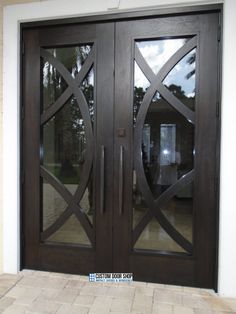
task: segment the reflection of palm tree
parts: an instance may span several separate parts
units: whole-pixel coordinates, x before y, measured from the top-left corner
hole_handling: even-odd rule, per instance
[[[134,114],[136,118],[140,106],[142,102],[147,89],[145,90],[141,87],[134,86]],[[182,90],[182,86],[173,84],[169,85],[170,86],[165,85],[169,90],[179,98],[183,98],[186,97],[185,92],[186,91]],[[159,93],[156,93],[153,98],[152,101],[156,101],[160,100],[160,96],[161,97]]]
[[[144,96],[146,91],[141,87],[139,87],[135,86],[134,89],[134,100],[133,107],[134,125],[135,125],[138,112]]]
[[[192,55],[188,58],[187,63],[190,65],[194,64],[196,60],[196,52],[192,53],[194,54],[190,54]],[[188,73],[187,72],[186,79],[190,79],[195,73],[195,68],[192,70]]]
[[[183,98],[187,97],[185,96],[185,92],[186,91],[182,90],[182,86],[173,84],[172,84],[168,86],[168,89],[178,98]]]
[[[74,96],[72,96],[62,108],[52,119],[49,123],[53,123],[55,137],[54,138],[54,149],[53,147],[54,154],[52,162],[56,163],[71,162],[71,165],[77,163],[80,154],[85,148],[85,131],[83,118],[79,106]],[[63,78],[53,66],[46,62],[43,69],[43,99],[45,110],[67,89],[67,84]],[[76,76],[88,55],[91,49],[91,47],[87,45],[84,46],[50,49],[49,52],[66,67],[73,77]],[[93,73],[90,71],[80,86],[84,94],[88,104],[91,118],[92,120],[94,115],[93,108],[93,87],[90,83],[90,75]],[[68,175],[73,173],[72,171],[68,171]],[[75,148],[79,145],[79,149]]]

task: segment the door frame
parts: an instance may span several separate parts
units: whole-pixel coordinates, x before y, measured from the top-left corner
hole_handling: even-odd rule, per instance
[[[22,215],[23,210],[22,189],[22,184],[24,181],[24,162],[22,156],[23,139],[22,132],[22,121],[24,118],[23,91],[22,81],[23,71],[22,72],[23,64],[24,47],[22,39],[22,33],[24,29],[56,25],[78,24],[102,22],[113,22],[125,20],[152,18],[164,16],[171,16],[191,14],[206,13],[215,12],[219,13],[220,18],[219,31],[219,39],[222,31],[221,25],[222,17],[222,5],[203,5],[199,6],[192,6],[180,8],[181,7],[176,8],[160,9],[140,11],[98,15],[63,19],[49,20],[38,22],[29,22],[20,24],[21,47],[20,78],[21,78],[20,85],[20,116],[21,114],[20,123],[20,183],[21,181],[20,190],[20,230],[23,230],[22,226],[23,222]],[[219,186],[220,182],[219,178],[220,160],[220,120],[221,78],[221,58],[222,54],[221,47],[221,41],[219,40],[218,61],[218,101],[217,132],[218,134],[216,146],[216,159],[217,168],[215,172],[216,177],[215,182],[215,198],[217,206],[216,211],[216,236],[215,234],[217,250],[216,248],[215,267],[215,289],[217,292],[218,286],[218,263],[219,223]],[[23,259],[22,261],[24,246],[24,236],[22,232],[20,232],[21,237],[20,242],[20,270],[23,266]]]

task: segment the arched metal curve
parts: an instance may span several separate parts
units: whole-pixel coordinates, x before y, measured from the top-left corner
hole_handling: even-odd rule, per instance
[[[143,218],[136,227],[133,232],[133,246],[141,234],[141,233],[154,215],[162,227],[178,244],[188,252],[192,254],[192,244],[177,231],[160,210],[160,206],[167,202],[175,194],[178,189],[192,181],[194,177],[194,169],[180,179],[172,186],[168,189],[156,200],[154,200],[153,195],[149,187],[144,171],[142,157],[142,151],[141,147],[142,143],[142,131],[146,115],[152,99],[157,91],[177,110],[191,123],[194,123],[195,117],[195,113],[183,104],[172,94],[169,91],[162,83],[164,79],[175,65],[188,53],[197,46],[197,38],[196,36],[191,39],[172,56],[163,66],[156,76],[140,52],[136,44],[135,47],[135,59],[140,68],[151,84],[144,97],[138,112],[136,123],[134,130],[134,168],[136,171],[138,177],[140,190],[149,208],[148,212],[144,216]]]
[[[94,243],[94,235],[93,228],[90,222],[85,213],[83,213],[80,206],[76,202],[75,198],[58,179],[54,176],[42,166],[40,168],[40,173],[41,177],[45,179],[49,183],[50,183],[66,202],[68,206],[52,225],[49,226],[46,230],[41,233],[41,237],[44,241],[46,239],[62,226],[71,215],[71,214],[75,213],[77,217],[84,229],[86,233],[92,244]]]
[[[94,141],[92,127],[87,102],[83,93],[78,86],[82,81],[91,68],[94,61],[94,46],[89,55],[75,79],[71,75],[64,65],[48,52],[41,47],[40,52],[41,56],[54,66],[68,84],[68,88],[54,104],[54,106],[50,107],[41,118],[41,125],[47,121],[63,106],[63,101],[69,98],[73,93],[80,108],[81,114],[85,122],[85,131],[86,145],[85,160],[81,176],[82,179],[73,197],[71,196],[68,206],[65,211],[64,218],[68,220],[68,215],[70,211],[74,212],[84,228],[86,233],[92,244],[94,241],[94,233],[92,229],[91,223],[83,212],[78,204],[83,196],[88,183],[91,172],[93,160],[93,155]],[[43,234],[49,236],[58,224],[59,225],[63,221],[60,216]],[[55,188],[59,186],[50,173],[47,173],[48,177],[50,176],[51,185],[53,183]],[[40,175],[45,176],[44,168]],[[70,193],[65,187],[63,188],[69,193]],[[61,194],[62,198],[65,193]],[[60,190],[62,192],[61,187]]]

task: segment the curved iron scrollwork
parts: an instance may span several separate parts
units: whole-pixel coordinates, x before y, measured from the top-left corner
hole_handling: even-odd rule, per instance
[[[144,169],[142,157],[142,147],[142,133],[146,115],[150,104],[156,92],[157,92],[175,109],[187,119],[189,123],[194,124],[195,122],[195,112],[188,108],[163,85],[163,81],[168,74],[181,59],[197,46],[197,37],[195,36],[189,40],[164,64],[157,74],[155,74],[142,55],[136,43],[135,45],[134,52],[135,60],[140,68],[151,84],[144,97],[138,112],[134,132],[134,168],[137,173],[140,191],[149,209],[133,230],[133,246],[134,246],[144,229],[152,219],[154,216],[161,226],[174,241],[191,255],[193,252],[193,245],[173,226],[162,212],[161,207],[165,204],[185,186],[194,181],[194,169],[185,174],[165,191],[155,200],[148,184]]]
[[[58,217],[54,223],[41,233],[41,239],[45,240],[60,228],[69,218],[73,214],[75,214],[80,223],[87,235],[92,245],[94,245],[94,240],[95,234],[91,223],[86,214],[82,209],[79,204],[84,194],[89,181],[89,179],[92,169],[93,160],[94,140],[92,127],[88,104],[82,91],[79,87],[93,66],[95,57],[95,48],[94,44],[89,54],[77,75],[73,78],[71,74],[63,64],[51,54],[43,48],[40,49],[40,53],[41,57],[54,67],[63,78],[68,86],[64,92],[60,96],[46,111],[41,114],[41,128],[62,108],[70,97],[74,96],[78,104],[84,121],[86,148],[84,159],[84,163],[81,175],[81,181],[74,194],[74,195],[51,173],[41,165],[40,168],[40,175],[50,184],[51,184],[64,200],[67,204],[67,206],[63,213]]]

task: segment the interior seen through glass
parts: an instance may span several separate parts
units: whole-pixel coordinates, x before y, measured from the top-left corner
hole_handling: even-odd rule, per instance
[[[52,242],[65,243],[70,244],[78,244],[86,246],[91,246],[91,243],[86,234],[82,226],[76,216],[74,214],[69,217],[69,218],[56,232],[47,239],[47,241]]]

